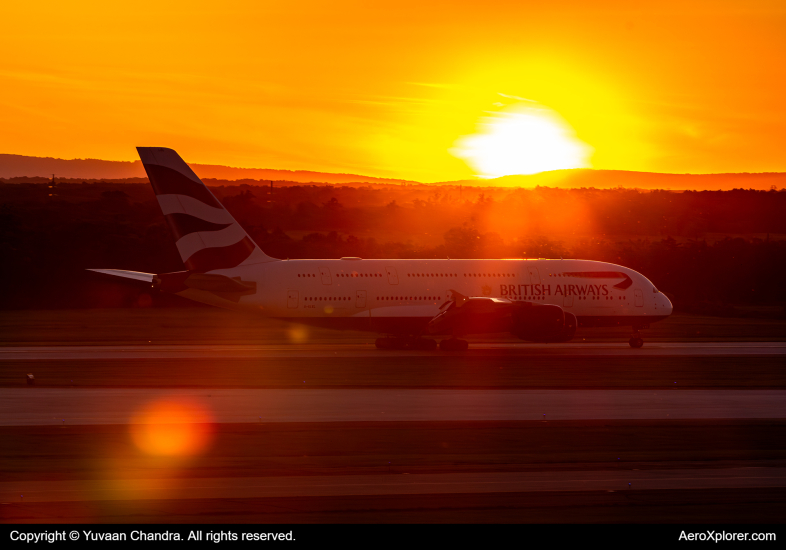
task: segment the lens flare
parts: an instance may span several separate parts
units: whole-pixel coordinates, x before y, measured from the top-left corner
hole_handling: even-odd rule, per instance
[[[151,403],[143,409],[131,420],[131,434],[134,442],[141,451],[154,456],[184,457],[196,455],[205,449],[212,439],[213,430],[212,425],[213,419],[207,408],[196,400],[180,398],[165,398]]]
[[[303,327],[295,327],[288,330],[288,336],[291,343],[298,344],[304,343],[308,340],[309,334],[307,329]]]
[[[531,174],[553,170],[588,167],[591,147],[579,140],[570,125],[554,111],[535,102],[528,101],[509,106],[488,114],[479,121],[477,133],[459,139],[450,153],[465,160],[482,177],[499,177],[508,175]]]

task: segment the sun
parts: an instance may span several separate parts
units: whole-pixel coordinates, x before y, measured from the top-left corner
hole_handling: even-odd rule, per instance
[[[479,176],[488,178],[522,174],[530,174],[553,170],[588,167],[592,148],[577,138],[572,127],[555,111],[530,100],[523,100],[517,103],[486,114],[478,123],[478,131],[474,134],[461,137],[450,152],[468,163]]]

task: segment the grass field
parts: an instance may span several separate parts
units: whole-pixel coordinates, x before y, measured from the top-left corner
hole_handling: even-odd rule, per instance
[[[786,501],[782,488],[722,489],[639,491],[592,491],[431,495],[400,495],[286,498],[101,501],[66,503],[2,503],[0,521],[6,523],[201,524],[205,525],[241,523],[273,526],[296,524],[573,524],[670,524],[675,525],[762,524],[769,525],[782,524],[786,511]],[[495,535],[493,530],[481,532],[487,540]],[[568,526],[568,533],[577,536]]]
[[[0,428],[0,457],[6,482],[38,481],[124,479],[171,479],[182,484],[197,484],[202,477],[310,476],[366,474],[399,475],[468,472],[615,471],[783,466],[786,461],[786,423],[782,420],[710,421],[619,421],[380,423],[223,424],[216,426],[215,441],[204,454],[187,459],[157,458],[145,455],[133,445],[127,426],[45,426]],[[560,491],[556,492],[252,498],[117,501],[112,499],[77,502],[0,502],[0,522],[163,523],[579,523],[782,523],[786,506],[783,488],[661,490],[633,491]]]

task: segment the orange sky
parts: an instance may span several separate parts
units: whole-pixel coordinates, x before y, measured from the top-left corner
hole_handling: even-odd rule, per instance
[[[781,0],[713,1],[658,1],[645,8],[632,1],[501,2],[409,1],[382,2],[146,1],[17,2],[4,6],[0,48],[0,153],[134,161],[136,145],[175,147],[188,162],[250,167],[317,170],[434,181],[471,178],[474,169],[450,152],[462,137],[472,135],[485,115],[517,102],[509,95],[536,101],[560,115],[592,152],[589,162],[594,168],[683,173],[786,171],[786,4]]]

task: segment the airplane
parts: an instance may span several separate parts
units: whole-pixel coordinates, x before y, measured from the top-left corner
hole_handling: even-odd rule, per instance
[[[578,327],[632,326],[629,346],[640,349],[644,342],[639,331],[672,314],[672,303],[646,277],[628,268],[609,263],[571,259],[365,259],[351,257],[329,260],[281,260],[266,255],[173,149],[140,146],[137,149],[186,269],[178,272],[156,274],[112,269],[91,269],[96,272],[151,284],[153,289],[222,308],[247,311],[292,322],[344,330],[358,330],[381,334],[374,344],[381,349],[435,349],[438,343],[431,336],[444,336],[438,347],[446,352],[467,350],[466,334],[509,333],[527,342],[570,342]]]

